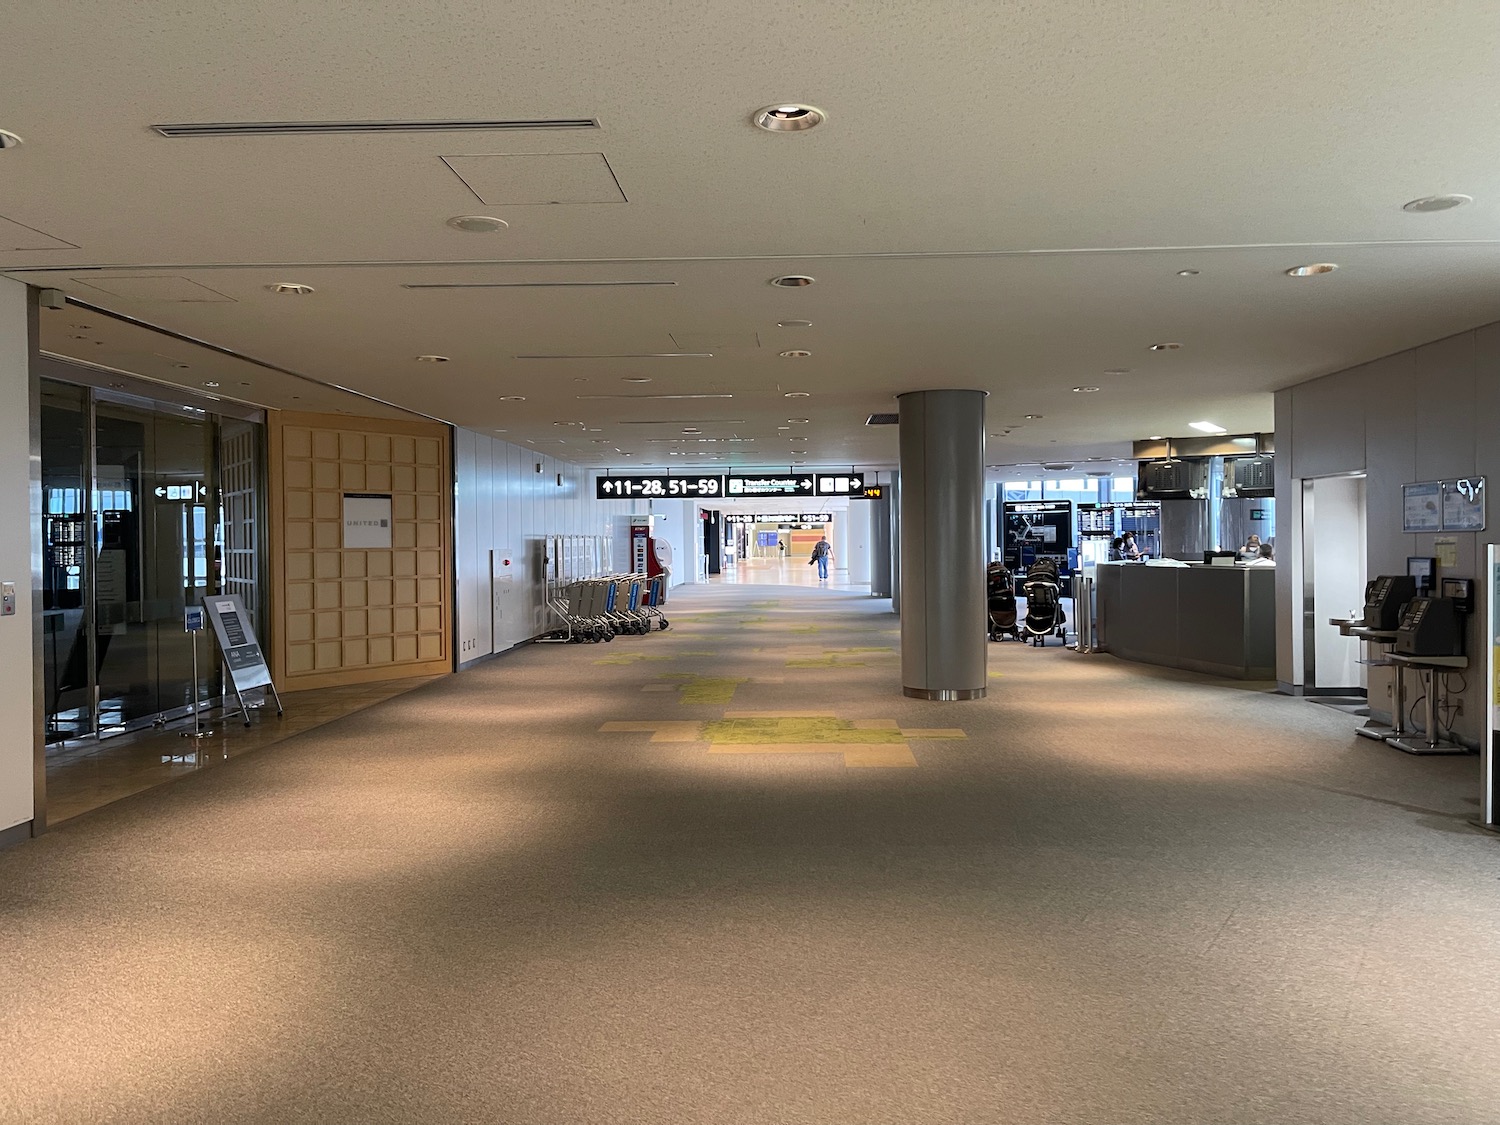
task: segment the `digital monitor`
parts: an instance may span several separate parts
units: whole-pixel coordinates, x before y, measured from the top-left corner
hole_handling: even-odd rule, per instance
[[[1237,551],[1204,551],[1202,560],[1205,565],[1233,565],[1237,558]]]
[[[1432,592],[1436,561],[1436,557],[1407,557],[1407,574],[1415,579],[1418,593],[1425,594]]]

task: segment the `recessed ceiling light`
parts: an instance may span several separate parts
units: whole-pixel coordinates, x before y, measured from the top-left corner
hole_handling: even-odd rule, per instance
[[[525,396],[509,395],[504,396],[499,396],[499,401],[508,401],[517,402],[526,401]]]
[[[79,334],[70,334],[69,338],[77,340],[88,340],[89,337]]]
[[[1151,345],[1148,350],[1159,352],[1164,351],[1176,350],[1180,349],[1182,345],[1176,342],[1164,342]]]
[[[808,105],[787,103],[768,106],[756,111],[752,119],[757,127],[767,131],[778,132],[794,132],[805,131],[815,127],[826,120],[826,114],[819,109]]]
[[[271,292],[284,295],[307,295],[315,291],[312,286],[299,283],[275,283],[265,287]]]
[[[0,129],[0,150],[8,150],[20,146],[23,142],[22,138],[18,135],[7,130]]]
[[[805,392],[794,391],[792,392],[785,392],[783,397],[792,398],[797,398],[810,397],[810,392]]]
[[[1163,435],[1151,435],[1148,440],[1158,441],[1156,440],[1164,440]]]
[[[775,286],[792,288],[809,286],[814,283],[815,279],[806,275],[783,275],[771,279],[769,283]]]
[[[184,370],[190,369],[190,365],[186,363],[174,363],[173,366],[175,369]]]
[[[1091,393],[1098,392],[1100,388],[1096,386],[1076,386],[1071,389],[1075,393]]]
[[[252,384],[248,381],[240,381],[238,385],[244,387],[248,387]]]
[[[1126,368],[1117,368],[1113,369],[1107,369],[1102,373],[1108,376],[1121,376],[1131,373],[1132,369]]]
[[[792,450],[788,452],[795,456],[801,456],[806,454],[808,452],[805,450]]]
[[[421,362],[436,363],[449,362],[449,357],[441,355],[430,354],[420,355],[415,357],[416,361]]]
[[[701,429],[693,427],[683,428],[681,432],[685,435],[694,435],[701,434]]]
[[[648,383],[652,381],[650,377],[645,377],[638,376],[634,377],[622,377],[622,381],[639,384]]]
[[[795,350],[780,351],[779,355],[784,358],[806,358],[812,355],[811,351],[803,350]]]
[[[1473,202],[1472,197],[1464,194],[1440,194],[1411,200],[1403,205],[1403,211],[1420,213],[1441,211],[1455,208]]]
[[[801,328],[809,328],[813,326],[812,322],[807,320],[787,320],[787,321],[777,321],[777,327],[786,329]]]
[[[791,424],[805,424],[809,423],[810,419],[806,418],[790,418],[786,421]]]
[[[1339,268],[1335,263],[1315,263],[1289,268],[1285,272],[1288,276],[1297,277],[1303,277],[1314,276],[1333,272]]]
[[[218,388],[221,384],[216,381],[205,381],[202,385],[207,388]]]
[[[1177,271],[1177,276],[1182,277],[1186,277],[1199,276],[1200,271],[1196,269],[1185,269]]]
[[[1041,420],[1044,416],[1040,414],[1027,414],[1022,416],[1026,420]]]
[[[1190,427],[1204,433],[1215,434],[1222,434],[1228,432],[1225,428],[1217,424],[1210,421],[1195,421],[1188,423]]]
[[[470,215],[461,215],[452,217],[446,221],[446,225],[458,230],[469,233],[493,233],[506,229],[509,224],[504,220],[490,216]]]

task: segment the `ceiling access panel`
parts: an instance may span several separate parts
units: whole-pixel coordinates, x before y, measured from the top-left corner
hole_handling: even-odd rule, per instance
[[[0,216],[0,252],[44,250],[63,250],[80,249],[77,245],[55,237],[6,217]]]
[[[457,155],[440,157],[480,202],[488,206],[623,203],[628,201],[603,153],[559,154]]]

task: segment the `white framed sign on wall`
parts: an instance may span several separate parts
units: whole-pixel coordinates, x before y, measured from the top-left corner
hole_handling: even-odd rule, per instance
[[[344,493],[343,498],[343,526],[342,545],[344,549],[390,549],[392,545],[392,495],[386,494]]]
[[[1443,485],[1441,481],[1432,481],[1403,485],[1403,533],[1435,532],[1442,530]]]

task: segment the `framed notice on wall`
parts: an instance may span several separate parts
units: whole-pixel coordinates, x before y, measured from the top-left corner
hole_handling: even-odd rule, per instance
[[[1486,527],[1485,481],[1484,477],[1475,477],[1443,481],[1443,531],[1481,531]]]
[[[343,498],[343,528],[342,545],[344,549],[388,549],[392,547],[392,496],[388,494],[368,494],[344,493]]]
[[[1433,481],[1403,485],[1403,531],[1407,533],[1435,532],[1442,530],[1443,502],[1443,482]]]

